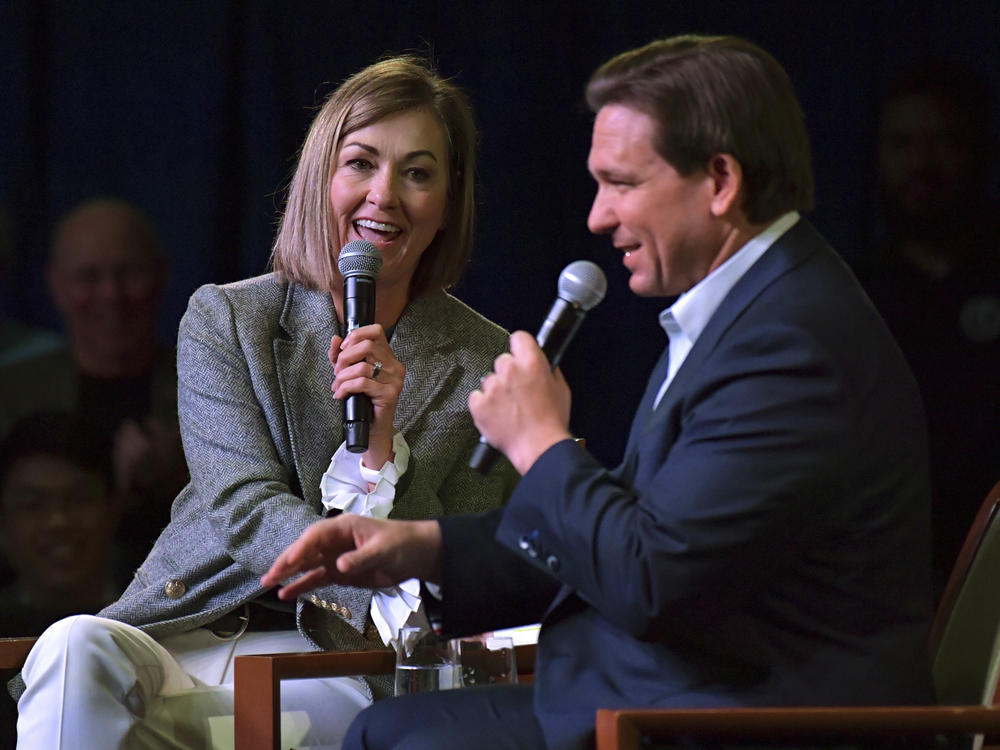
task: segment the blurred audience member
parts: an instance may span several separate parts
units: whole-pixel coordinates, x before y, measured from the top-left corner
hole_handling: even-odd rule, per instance
[[[0,636],[38,635],[51,623],[70,614],[93,613],[115,599],[122,589],[122,577],[113,570],[113,538],[118,522],[117,502],[112,492],[109,459],[93,438],[92,431],[83,421],[65,413],[37,413],[20,419],[0,446],[0,530],[16,579],[0,591]]]
[[[0,367],[54,350],[61,345],[62,339],[54,332],[31,326],[3,315],[0,318]],[[0,282],[7,282],[14,259],[12,250],[11,233],[5,212],[0,208]]]
[[[876,176],[884,232],[858,272],[912,365],[921,388],[929,423],[934,504],[936,575],[939,589],[944,583],[981,499],[1000,475],[1000,255],[998,210],[989,193],[988,181],[993,165],[989,122],[993,101],[987,83],[974,72],[950,64],[928,63],[903,73],[893,84],[882,101],[877,140]]]
[[[13,579],[0,588],[0,636],[39,635],[49,624],[71,614],[93,613],[114,599],[124,589],[125,571],[116,564],[112,541],[118,521],[118,506],[112,492],[109,459],[84,423],[66,413],[40,413],[20,419],[0,445],[0,539],[13,571]],[[0,749],[15,748],[16,705],[11,701],[0,701]],[[5,670],[0,676],[3,682],[14,676],[16,670]]]
[[[60,221],[54,233],[46,277],[52,300],[64,322],[69,345],[57,351],[0,368],[0,434],[19,416],[41,410],[70,410],[89,424],[111,457],[115,488],[124,503],[119,538],[130,548],[132,560],[138,565],[168,520],[170,503],[188,479],[176,418],[176,376],[173,352],[160,349],[155,336],[157,316],[166,280],[167,261],[145,216],[135,207],[119,199],[103,198],[84,202]]]

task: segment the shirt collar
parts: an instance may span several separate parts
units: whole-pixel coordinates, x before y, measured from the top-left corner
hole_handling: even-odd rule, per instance
[[[746,243],[735,253],[696,285],[676,299],[670,307],[662,311],[659,316],[660,325],[671,339],[681,334],[693,345],[722,301],[737,282],[774,242],[796,223],[801,216],[795,210],[783,215]]]

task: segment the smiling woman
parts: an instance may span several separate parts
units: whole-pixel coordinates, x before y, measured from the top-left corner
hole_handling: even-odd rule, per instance
[[[410,281],[409,298],[416,298],[427,290],[447,288],[458,282],[471,251],[474,216],[474,195],[476,130],[469,101],[456,86],[428,71],[426,64],[412,56],[385,59],[352,76],[331,94],[315,118],[303,146],[299,164],[291,183],[287,205],[273,249],[274,269],[310,288],[322,289],[336,295],[341,282],[331,248],[340,248],[351,237],[344,237],[327,192],[338,168],[340,153],[361,144],[358,134],[376,123],[388,124],[396,115],[418,111],[427,116],[421,118],[427,142],[412,144],[417,151],[430,150],[447,185],[446,218],[429,241]],[[368,161],[372,155],[362,147],[362,161]],[[413,167],[429,166],[425,160]]]
[[[340,513],[417,519],[492,509],[506,501],[517,475],[506,461],[484,476],[467,466],[478,437],[465,400],[507,345],[507,334],[445,292],[461,276],[472,246],[476,134],[470,106],[462,93],[417,58],[399,56],[376,63],[346,80],[319,110],[302,148],[273,250],[273,273],[223,286],[207,285],[193,294],[178,337],[178,407],[191,481],[174,502],[170,522],[122,596],[96,616],[61,619],[42,635],[25,664],[18,733],[26,746],[60,748],[64,736],[77,748],[120,746],[123,736],[146,747],[178,747],[179,740],[217,748],[220,717],[232,717],[232,659],[237,654],[386,646],[401,626],[427,623],[418,598],[395,587],[377,592],[344,586],[326,586],[293,603],[280,602],[259,580],[281,550],[322,517]],[[282,691],[283,744],[336,745],[358,709],[390,690],[389,680],[334,678],[296,681]],[[360,240],[373,244],[381,256],[373,324],[345,331],[344,282],[336,261],[344,244]],[[344,399],[357,393],[371,398],[373,413],[367,450],[359,456],[344,446]]]

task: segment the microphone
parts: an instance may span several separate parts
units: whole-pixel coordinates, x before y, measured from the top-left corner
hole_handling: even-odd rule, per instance
[[[375,298],[375,280],[382,266],[382,258],[374,244],[365,240],[354,240],[343,246],[338,259],[338,267],[344,279],[344,314],[347,333],[374,322]],[[353,453],[363,453],[368,449],[370,424],[373,416],[371,398],[361,393],[346,397],[344,427],[347,450]]]
[[[595,264],[589,261],[579,260],[571,263],[564,268],[558,279],[558,295],[536,335],[536,341],[548,359],[552,370],[559,364],[568,345],[581,324],[586,313],[600,302],[606,293],[607,283],[603,271]],[[499,453],[481,436],[468,465],[481,473],[488,472]]]

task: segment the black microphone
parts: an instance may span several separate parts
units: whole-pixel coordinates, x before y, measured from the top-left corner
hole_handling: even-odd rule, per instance
[[[346,333],[374,322],[375,300],[375,280],[382,265],[382,258],[374,244],[365,240],[355,240],[346,244],[341,250],[338,261],[338,267],[344,279],[344,293],[343,297]],[[351,394],[346,398],[344,428],[347,449],[353,453],[364,453],[369,444],[369,430],[373,415],[371,398],[364,394]]]
[[[597,265],[589,261],[579,260],[571,263],[563,269],[558,280],[558,294],[536,336],[536,341],[548,359],[552,370],[559,364],[567,346],[581,324],[586,313],[600,302],[604,297],[607,285],[604,273]],[[487,473],[499,453],[481,436],[468,465],[481,473]]]

